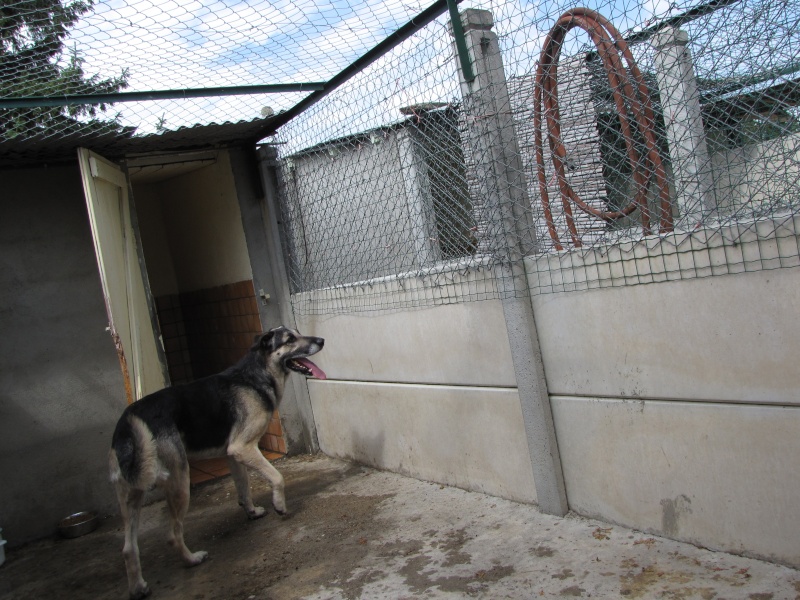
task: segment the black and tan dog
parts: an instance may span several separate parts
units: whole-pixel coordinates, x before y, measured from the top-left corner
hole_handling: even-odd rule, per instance
[[[323,379],[326,375],[307,357],[320,351],[325,343],[321,338],[303,336],[295,330],[279,326],[260,336],[246,356],[234,366],[218,374],[184,385],[169,387],[149,395],[127,407],[116,426],[109,457],[111,480],[115,484],[125,528],[124,554],[130,597],[134,599],[146,597],[151,592],[142,576],[137,541],[139,518],[145,492],[158,484],[164,489],[171,518],[169,541],[178,551],[185,564],[192,566],[200,563],[208,556],[205,551],[192,552],[184,545],[183,522],[189,504],[190,480],[188,457],[227,456],[236,486],[240,503],[249,518],[255,519],[265,515],[265,509],[253,504],[248,478],[249,467],[271,482],[273,508],[282,515],[286,511],[283,477],[263,456],[257,445],[281,399],[286,378],[291,371]]]

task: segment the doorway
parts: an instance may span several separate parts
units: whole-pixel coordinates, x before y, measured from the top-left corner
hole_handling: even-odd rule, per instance
[[[141,257],[145,265],[163,353],[170,384],[180,384],[219,372],[237,362],[250,348],[254,339],[262,330],[253,278],[229,153],[224,148],[199,152],[128,156],[125,164],[133,208],[130,212],[133,228],[138,231]],[[287,452],[277,411],[260,445],[268,458],[280,457]],[[218,460],[192,462],[192,481],[196,483],[229,473],[225,458]],[[118,187],[124,183],[125,172],[119,171]]]

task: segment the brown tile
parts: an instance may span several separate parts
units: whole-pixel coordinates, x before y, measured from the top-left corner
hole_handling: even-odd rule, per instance
[[[155,303],[157,311],[165,310],[171,307],[171,300],[170,296],[160,296],[155,298]]]
[[[165,351],[168,353],[176,352],[180,350],[180,343],[179,338],[165,338],[164,343]]]
[[[252,330],[252,316],[244,316],[240,317],[239,330],[241,333],[249,335]]]
[[[191,467],[202,472],[216,476],[228,474],[229,470],[227,459],[223,457],[224,458],[219,458],[196,460],[191,461]]]
[[[215,462],[213,466],[208,468],[211,473],[216,476],[221,476],[228,475],[230,472],[229,465],[226,459],[219,459],[220,462]]]
[[[170,366],[169,371],[170,377],[173,382],[185,380],[187,378],[187,374],[186,367],[182,365],[178,365],[174,366]]]
[[[178,337],[179,333],[178,332],[178,327],[176,323],[167,323],[162,325],[161,331],[163,338],[173,338]]]
[[[160,326],[163,328],[165,325],[173,323],[177,321],[175,310],[170,308],[164,308],[158,310],[158,318]]]
[[[198,470],[190,467],[190,484],[196,484],[215,479],[215,476]]]
[[[190,292],[180,294],[179,299],[181,306],[186,307],[194,307],[197,303],[197,294]]]
[[[267,430],[268,434],[274,435],[279,438],[281,434],[281,427],[279,421],[270,420]]]

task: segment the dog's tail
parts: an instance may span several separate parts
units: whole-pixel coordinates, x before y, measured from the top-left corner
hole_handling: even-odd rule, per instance
[[[118,423],[113,436],[112,447],[109,457],[110,479],[115,483],[122,479],[130,486],[136,489],[147,490],[155,485],[159,471],[159,465],[157,445],[152,433],[142,420],[135,416],[129,414],[123,416]]]

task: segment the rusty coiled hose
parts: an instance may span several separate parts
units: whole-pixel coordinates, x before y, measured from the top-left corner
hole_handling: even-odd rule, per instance
[[[644,235],[651,234],[650,215],[647,203],[647,191],[654,176],[659,190],[660,210],[660,232],[672,231],[673,222],[665,171],[656,145],[654,131],[655,121],[647,86],[626,43],[614,26],[600,14],[588,8],[576,8],[563,13],[546,37],[537,68],[534,105],[535,146],[539,186],[548,230],[557,250],[563,250],[553,219],[545,176],[542,134],[542,111],[547,123],[548,139],[566,220],[572,242],[575,247],[582,247],[571,208],[572,202],[585,212],[608,222],[623,218],[639,207]],[[567,33],[578,26],[587,32],[596,46],[607,75],[625,143],[636,189],[634,200],[620,210],[614,211],[600,210],[589,205],[576,194],[566,178],[565,169],[566,150],[561,139],[560,114],[558,103],[557,69],[561,48]],[[644,141],[646,151],[644,157],[640,157],[634,142],[626,101],[630,107],[635,125]],[[635,85],[632,85],[621,57],[624,57]]]

